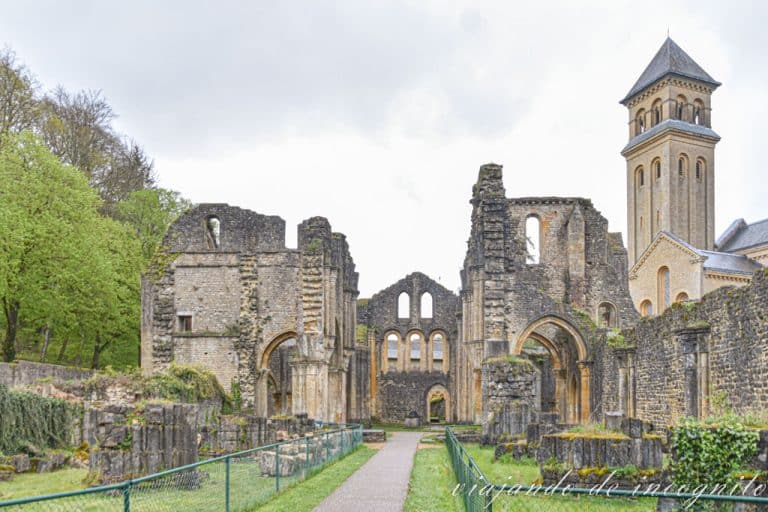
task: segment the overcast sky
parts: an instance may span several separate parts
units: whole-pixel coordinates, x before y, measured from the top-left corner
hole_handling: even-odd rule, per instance
[[[119,116],[116,128],[137,140],[155,160],[161,186],[178,190],[194,202],[225,202],[286,219],[289,246],[295,246],[297,223],[318,214],[347,236],[360,274],[361,296],[368,296],[415,270],[423,271],[456,291],[470,227],[470,193],[481,163],[502,163],[507,196],[555,195],[588,197],[608,219],[611,230],[626,233],[625,164],[619,152],[627,141],[627,113],[619,102],[663,43],[668,27],[674,40],[723,86],[713,96],[713,128],[723,137],[716,150],[716,230],[719,235],[735,217],[753,221],[768,217],[765,199],[768,170],[759,155],[767,143],[763,132],[768,116],[767,2],[580,2],[483,2],[253,1],[249,2],[65,1],[4,2],[0,11],[0,42],[12,47],[46,88],[101,89]]]

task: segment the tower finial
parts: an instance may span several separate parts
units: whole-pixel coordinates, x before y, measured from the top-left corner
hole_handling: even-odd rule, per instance
[[[671,37],[670,36],[670,30],[668,25],[667,30],[667,38]]]

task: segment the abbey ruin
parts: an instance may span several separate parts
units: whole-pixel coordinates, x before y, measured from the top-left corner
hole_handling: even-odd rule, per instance
[[[716,242],[714,238],[714,146],[720,137],[711,129],[710,95],[719,84],[669,39],[622,102],[629,109],[630,139],[622,154],[627,158],[629,247],[588,199],[569,197],[506,197],[501,165],[483,164],[471,193],[472,217],[459,294],[445,288],[422,272],[415,272],[368,298],[359,298],[358,276],[346,238],[319,216],[298,225],[298,247],[286,248],[284,220],[222,204],[201,204],[182,216],[167,232],[165,258],[143,281],[142,368],[149,373],[167,368],[173,361],[210,367],[227,390],[237,385],[247,406],[260,416],[305,415],[321,421],[450,422],[483,424],[487,433],[521,433],[532,423],[546,421],[572,425],[619,416],[670,425],[684,417],[707,417],[713,397],[723,395],[738,413],[763,410],[768,404],[768,277],[761,261],[768,250],[768,223],[737,222]]]

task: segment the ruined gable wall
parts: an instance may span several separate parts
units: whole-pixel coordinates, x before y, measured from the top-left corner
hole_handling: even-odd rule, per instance
[[[452,292],[422,273],[417,272],[409,275],[374,295],[365,307],[359,311],[358,321],[368,326],[371,331],[375,331],[373,356],[376,360],[376,410],[372,413],[384,422],[402,422],[408,413],[415,410],[423,420],[427,412],[426,395],[430,388],[439,384],[449,390],[451,401],[455,399],[454,377],[456,370],[458,335],[456,316],[459,304],[458,297]],[[381,373],[382,363],[386,356],[385,335],[396,331],[404,341],[412,330],[420,330],[427,341],[434,332],[441,331],[445,334],[446,342],[444,346],[448,359],[448,372],[435,371],[394,371]],[[398,318],[398,298],[403,291],[410,296],[409,318]],[[432,318],[425,318],[420,310],[422,294],[429,292],[433,301]],[[451,415],[455,414],[455,407],[451,406]]]

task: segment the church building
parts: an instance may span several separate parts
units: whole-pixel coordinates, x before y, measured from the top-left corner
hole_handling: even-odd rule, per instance
[[[712,94],[722,84],[714,79],[671,39],[667,39],[620,104],[627,107],[629,115],[629,140],[621,153],[627,161],[627,186],[629,285],[635,307],[644,315],[659,314],[674,302],[699,299],[706,293],[722,286],[748,284],[753,272],[764,265],[768,246],[768,221],[748,225],[741,219],[716,240],[714,208],[715,190],[715,147],[721,138],[712,128]],[[761,254],[762,263],[752,258]]]

